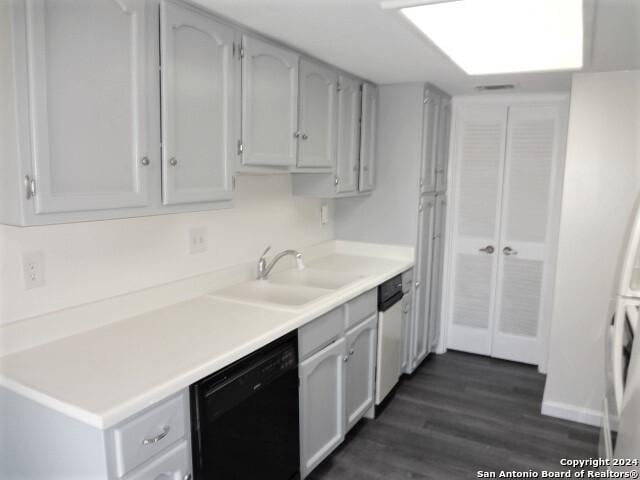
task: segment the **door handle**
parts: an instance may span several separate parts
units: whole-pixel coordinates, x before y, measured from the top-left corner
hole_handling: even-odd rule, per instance
[[[513,249],[509,246],[507,246],[503,249],[503,254],[506,256],[515,255],[519,254],[517,253],[519,252]]]
[[[488,245],[488,246],[479,249],[480,252],[483,252],[490,255],[494,253],[495,249],[492,245]]]

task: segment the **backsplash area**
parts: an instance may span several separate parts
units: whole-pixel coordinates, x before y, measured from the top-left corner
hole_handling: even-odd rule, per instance
[[[234,207],[230,209],[117,220],[22,228],[0,226],[0,267],[5,273],[0,278],[7,283],[0,284],[0,325],[128,293],[257,260],[264,248],[270,244],[275,252],[287,248],[303,248],[333,239],[333,215],[331,204],[329,222],[322,226],[320,211],[322,201],[318,199],[292,197],[290,175],[238,176],[234,201]],[[23,281],[23,253],[42,252],[44,286],[26,290]],[[194,228],[204,232],[206,240],[206,252],[189,253],[189,233]]]

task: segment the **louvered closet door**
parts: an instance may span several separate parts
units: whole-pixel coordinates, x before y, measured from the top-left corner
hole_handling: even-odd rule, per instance
[[[459,106],[454,129],[453,153],[456,167],[455,208],[453,239],[452,293],[449,311],[448,347],[486,355],[491,354],[491,346],[500,226],[499,218],[503,172],[507,115],[506,106]]]
[[[552,187],[562,143],[557,132],[561,132],[562,111],[560,105],[528,105],[510,107],[507,140],[500,244],[495,316],[496,320],[491,356],[535,364],[539,362],[539,346],[538,335],[547,255],[550,208],[552,204]]]

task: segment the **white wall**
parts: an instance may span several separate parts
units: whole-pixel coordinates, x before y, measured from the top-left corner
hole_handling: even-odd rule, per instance
[[[23,228],[0,226],[0,325],[74,306],[131,292],[255,260],[269,243],[277,251],[286,248],[302,248],[333,239],[333,221],[323,227],[320,222],[320,200],[292,196],[289,175],[243,176],[238,178],[234,209],[40,227]],[[46,286],[29,290],[23,289],[21,256],[24,251],[43,251]],[[188,229],[196,226],[205,226],[208,237],[208,252],[192,255],[188,254]]]
[[[415,246],[417,239],[417,206],[419,198],[418,183],[420,172],[422,133],[422,104],[424,84],[383,85],[379,89],[379,97],[376,157],[376,187],[370,195],[336,200],[336,235],[337,239]]]
[[[640,71],[574,75],[572,87],[567,152],[549,352],[548,371],[542,412],[596,424],[604,393],[604,333],[619,260],[633,207],[640,190],[640,152],[637,138],[640,131]]]

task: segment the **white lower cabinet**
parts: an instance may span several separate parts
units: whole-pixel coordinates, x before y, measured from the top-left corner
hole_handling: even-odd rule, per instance
[[[344,439],[346,432],[352,427],[372,408],[374,399],[377,332],[377,289],[373,289],[307,324],[299,330],[299,351],[301,362],[299,367],[300,387],[300,431],[301,453],[301,477],[305,477],[331,453]]]
[[[377,331],[377,315],[373,315],[365,322],[353,328],[346,333],[347,346],[346,377],[346,431],[350,430],[365,414],[373,405],[374,399]]]
[[[344,365],[347,351],[345,338],[342,338],[301,363],[299,368],[300,380],[301,455],[301,474],[303,478],[309,473],[343,441],[345,432],[344,414],[345,410],[345,370]]]

